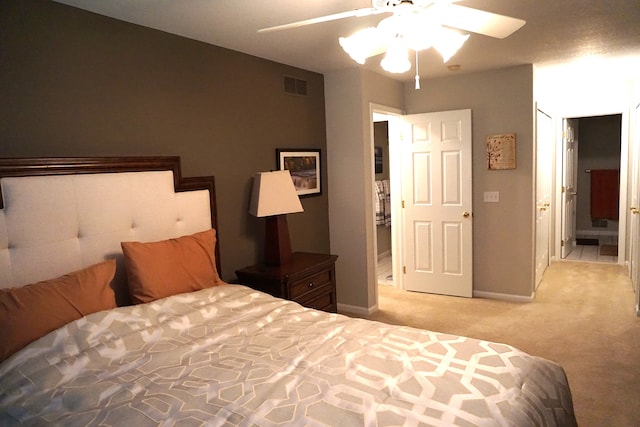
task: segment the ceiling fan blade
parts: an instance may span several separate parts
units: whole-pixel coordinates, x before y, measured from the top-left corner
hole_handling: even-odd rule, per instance
[[[450,4],[442,10],[442,18],[441,23],[446,26],[502,39],[512,34],[524,25],[526,21],[519,19],[458,5]]]
[[[362,17],[381,13],[388,12],[389,8],[362,8],[320,17],[304,20],[282,25],[265,28],[258,30],[258,33],[265,33],[289,29],[325,22],[347,18],[352,17]]]

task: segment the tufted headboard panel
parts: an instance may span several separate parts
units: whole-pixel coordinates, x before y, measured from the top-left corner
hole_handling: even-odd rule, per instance
[[[110,258],[117,258],[117,270],[114,285],[119,306],[129,302],[120,241],[154,241],[181,236],[216,227],[215,190],[213,177],[185,179],[181,177],[179,157],[136,157],[131,158],[0,159],[0,185],[2,197],[2,208],[0,212],[0,287],[18,286],[57,277]],[[219,272],[219,251],[216,247],[216,252]]]

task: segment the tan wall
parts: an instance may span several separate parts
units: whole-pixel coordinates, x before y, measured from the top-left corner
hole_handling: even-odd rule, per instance
[[[276,169],[275,148],[320,148],[326,160],[326,149],[323,76],[232,51],[115,20],[49,1],[0,1],[0,157],[166,155],[181,155],[184,176],[216,175],[223,277],[231,280],[236,269],[255,262],[262,255],[263,222],[247,214],[251,177],[257,172]],[[329,252],[326,161],[323,166],[323,195],[301,200],[306,212],[288,216],[293,250]],[[293,96],[282,92],[284,74],[308,80],[308,97]]]
[[[325,92],[327,123],[328,170],[331,187],[329,198],[329,209],[331,250],[340,256],[336,268],[338,301],[340,306],[349,310],[358,309],[371,310],[377,302],[375,268],[376,260],[374,211],[373,206],[373,152],[370,102],[398,109],[404,105],[403,85],[375,73],[358,68],[330,72],[325,75]]]
[[[262,245],[262,222],[246,214],[252,175],[257,171],[275,169],[275,148],[322,148],[325,177],[322,196],[302,199],[305,212],[288,217],[294,250],[329,252],[329,227],[327,209],[331,218],[331,250],[341,256],[338,265],[338,300],[348,305],[370,307],[375,303],[373,287],[375,248],[357,240],[375,234],[373,222],[361,208],[371,204],[372,190],[366,183],[371,158],[369,102],[406,110],[411,113],[466,108],[473,109],[474,142],[475,290],[521,295],[530,295],[532,278],[532,141],[533,127],[531,66],[425,81],[421,92],[360,68],[328,75],[337,89],[328,89],[327,113],[336,119],[325,126],[325,89],[321,75],[96,15],[52,2],[0,2],[0,44],[2,51],[0,70],[0,156],[181,155],[185,175],[213,174],[217,176],[223,272],[230,279],[234,270],[259,259]],[[485,170],[483,144],[486,133],[518,132],[518,170],[491,172]],[[309,96],[303,98],[282,93],[282,75],[290,75],[308,80]],[[482,191],[501,191],[500,205],[482,204]]]
[[[408,114],[471,108],[473,121],[474,259],[474,291],[527,298],[533,294],[533,142],[534,128],[533,67],[529,65],[488,72],[425,80],[421,91],[415,91],[412,84],[404,84],[404,97],[397,93],[397,83],[377,74],[362,70],[345,70],[327,74],[325,78],[327,110],[327,141],[330,158],[329,172],[332,184],[329,207],[332,251],[341,254],[343,263],[338,270],[338,299],[345,309],[361,307],[371,310],[375,305],[375,248],[369,246],[374,234],[370,195],[373,176],[369,162],[363,163],[360,158],[372,159],[369,117],[369,103],[405,110]],[[488,172],[486,164],[485,135],[515,131],[517,135],[517,169]],[[500,191],[500,204],[483,203],[483,191]]]
[[[364,192],[364,160],[365,156],[362,141],[364,137],[362,132],[363,114],[361,105],[362,93],[360,70],[354,69],[325,74],[325,91],[327,126],[327,150],[329,179],[332,184],[329,196],[329,208],[331,252],[340,256],[336,264],[337,297],[338,303],[361,307],[369,307],[368,294],[366,231],[364,212],[366,200]]]
[[[473,205],[474,291],[529,297],[533,290],[533,180],[534,176],[533,153],[534,108],[533,95],[533,66],[525,65],[506,69],[427,80],[419,91],[414,90],[412,83],[405,86],[406,108],[407,114],[464,109],[472,109],[473,145]],[[513,170],[488,170],[486,162],[485,139],[488,134],[517,133],[517,168]],[[500,203],[483,203],[484,191],[499,191]]]

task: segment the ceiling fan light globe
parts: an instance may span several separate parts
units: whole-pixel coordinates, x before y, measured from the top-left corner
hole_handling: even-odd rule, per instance
[[[399,37],[403,38],[410,49],[418,51],[425,50],[432,46],[433,39],[437,36],[437,33],[440,28],[440,24],[436,17],[424,10],[409,9],[401,12],[397,12],[393,15],[382,20],[377,27],[381,35],[389,39]]]
[[[372,56],[381,54],[386,49],[386,44],[378,31],[375,27],[370,27],[360,31],[348,37],[340,37],[338,40],[345,52],[355,61],[359,64],[364,64],[367,59]]]
[[[389,39],[403,34],[404,30],[404,21],[401,16],[395,13],[391,16],[385,18],[378,23],[377,28],[382,37]]]
[[[339,43],[345,52],[355,61],[360,64],[364,64],[367,58],[382,53],[387,46],[375,27],[370,27],[359,31],[348,37],[339,37]]]
[[[367,56],[358,50],[357,46],[348,39],[344,37],[340,37],[339,42],[344,51],[356,62],[361,65],[365,63]]]
[[[434,41],[437,37],[437,31],[432,28],[424,26],[425,27],[417,27],[405,33],[404,38],[409,48],[416,51],[420,51],[425,50],[433,46]]]
[[[444,28],[441,28],[438,35],[434,41],[433,46],[441,55],[444,63],[448,62],[450,58],[454,56],[457,52],[464,44],[469,37],[469,35],[464,35],[452,30]]]
[[[411,68],[411,63],[408,58],[408,49],[403,40],[399,38],[396,38],[389,43],[386,54],[381,63],[383,69],[391,73],[401,74],[407,71]]]

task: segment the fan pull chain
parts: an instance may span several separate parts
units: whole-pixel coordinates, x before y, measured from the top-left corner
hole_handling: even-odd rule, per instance
[[[415,81],[415,90],[419,90],[421,88],[420,85],[419,67],[418,62],[418,52],[416,49],[415,54],[415,66],[416,70]]]

